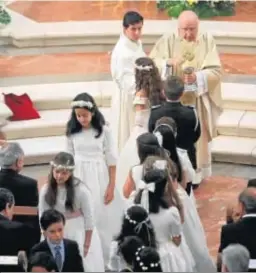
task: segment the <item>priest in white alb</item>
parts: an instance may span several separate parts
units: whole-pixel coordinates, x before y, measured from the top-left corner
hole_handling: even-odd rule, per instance
[[[146,55],[143,50],[142,44],[140,39],[143,25],[143,17],[138,12],[130,11],[123,16],[123,30],[117,43],[111,54],[111,72],[113,80],[117,84],[117,89],[113,95],[111,109],[111,119],[110,124],[115,138],[118,142],[118,150],[121,151],[129,137],[134,124],[134,114],[133,101],[136,88],[135,85],[135,60]]]
[[[155,62],[158,67],[163,78],[171,74],[183,77],[185,85],[185,91],[182,100],[182,104],[195,106],[201,123],[201,136],[197,144],[197,183],[201,183],[201,180],[211,175],[211,140],[215,137],[217,132],[216,127],[217,120],[222,111],[221,82],[222,70],[219,56],[214,39],[209,33],[199,31],[199,20],[196,14],[191,11],[183,11],[178,18],[178,29],[172,33],[165,34],[157,41],[150,54],[150,56]]]

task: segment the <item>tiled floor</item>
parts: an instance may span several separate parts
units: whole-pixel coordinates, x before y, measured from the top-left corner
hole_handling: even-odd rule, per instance
[[[54,22],[75,21],[98,20],[119,20],[126,11],[131,10],[136,10],[142,13],[146,19],[157,19],[162,20],[169,19],[165,12],[158,11],[156,7],[156,1],[148,0],[150,1],[125,1],[121,0],[117,1],[107,1],[103,0],[101,1],[16,1],[8,6],[12,9],[38,22]],[[215,17],[214,20],[223,21],[235,21],[256,22],[256,2],[252,1],[237,1],[236,6],[236,13],[234,16],[224,17]]]
[[[65,54],[52,54],[28,56],[15,56],[11,57],[5,56],[0,57],[0,77],[32,76],[39,75],[62,74],[76,74],[74,73],[85,74],[109,74],[109,67],[110,55],[107,53],[70,53]],[[256,56],[251,55],[225,54],[221,54],[221,60],[226,73],[231,74],[245,74],[256,75]]]
[[[213,169],[215,176],[205,180],[195,192],[198,204],[198,210],[204,226],[207,238],[208,246],[213,257],[216,257],[219,243],[220,228],[225,223],[226,207],[228,205],[236,202],[237,196],[246,185],[244,178],[236,178],[228,176],[223,176],[223,174],[230,175],[235,170],[241,170],[235,174],[241,177],[246,177],[246,179],[253,177],[253,169],[247,166],[227,164],[218,163],[220,164],[214,164]],[[40,186],[46,182],[47,174],[50,166],[44,165],[42,166],[26,167],[24,171],[26,175],[29,175],[36,178],[40,177],[39,182]]]

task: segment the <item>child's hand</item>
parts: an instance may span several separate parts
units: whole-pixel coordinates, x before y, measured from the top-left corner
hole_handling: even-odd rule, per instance
[[[114,198],[114,189],[112,185],[110,184],[109,184],[106,190],[104,198],[104,204],[106,205],[110,203]]]

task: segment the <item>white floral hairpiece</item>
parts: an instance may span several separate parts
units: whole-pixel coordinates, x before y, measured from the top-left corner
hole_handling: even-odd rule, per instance
[[[144,246],[140,246],[142,247],[139,247],[135,253],[136,260],[139,264],[140,268],[141,266],[142,271],[144,271],[148,270],[148,266],[147,266],[142,262],[144,261],[141,261],[140,253],[141,251],[142,250],[146,247]],[[150,265],[148,265],[152,268],[155,268],[159,266],[159,262],[155,262],[157,263],[150,263]]]
[[[57,164],[53,161],[51,161],[50,164],[51,166],[59,170],[61,169],[61,170],[65,169],[63,170],[69,170],[71,171],[75,169],[75,166],[73,165],[65,165]]]
[[[153,69],[153,66],[151,65],[146,66],[138,65],[135,63],[135,68],[141,71],[149,71]]]
[[[157,131],[153,133],[155,135],[160,146],[161,148],[163,145],[163,138],[162,134],[158,131]]]
[[[153,167],[156,169],[161,170],[165,170],[167,166],[167,161],[165,160],[157,160],[153,163]]]
[[[150,224],[149,226],[149,222],[150,220],[148,216],[145,220],[144,220],[140,222],[134,221],[136,220],[131,219],[126,210],[125,215],[125,219],[127,219],[129,223],[133,224],[135,227],[134,226],[134,231],[138,234],[143,226],[144,224],[148,227],[146,228],[151,228]],[[142,207],[141,205],[136,205],[134,206],[138,206]]]
[[[89,109],[92,109],[93,107],[93,103],[89,101],[73,101],[71,104],[71,106],[72,108],[77,107],[81,108],[85,107]]]

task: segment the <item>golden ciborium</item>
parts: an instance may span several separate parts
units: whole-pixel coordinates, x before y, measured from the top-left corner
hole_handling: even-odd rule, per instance
[[[196,71],[196,67],[195,50],[196,44],[193,42],[182,41],[181,48],[181,54],[183,62],[182,63],[181,67],[183,75],[183,76],[191,74],[195,72]],[[196,101],[196,96],[197,86],[196,82],[192,83],[185,83],[184,86],[184,94],[182,98],[182,103],[188,105],[195,105]]]

